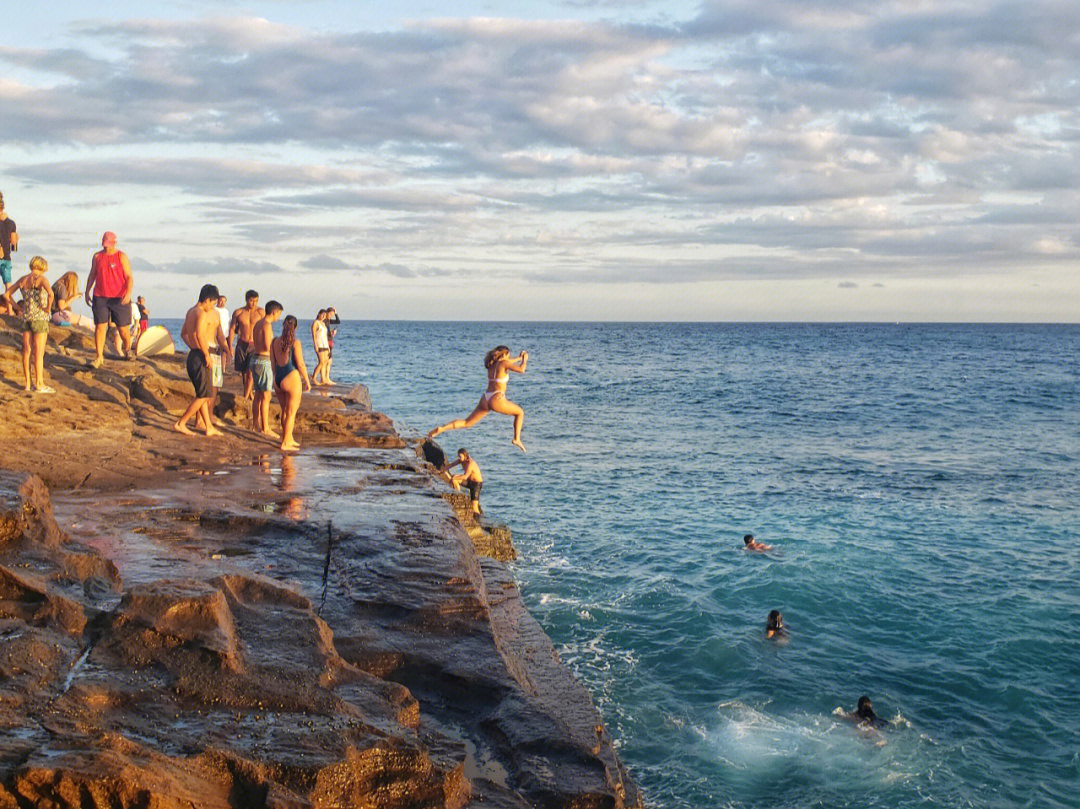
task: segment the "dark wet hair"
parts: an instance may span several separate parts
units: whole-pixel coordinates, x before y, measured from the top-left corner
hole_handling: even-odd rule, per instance
[[[284,319],[281,337],[281,344],[283,349],[291,354],[295,338],[295,334],[298,322],[295,316],[291,315],[287,315]]]
[[[777,610],[773,609],[768,615],[767,622],[767,629],[777,629],[781,628],[781,613]]]
[[[218,289],[215,285],[209,284],[205,284],[201,289],[199,297],[199,303],[202,303],[212,298],[216,300],[221,297]]]
[[[509,347],[504,345],[500,345],[491,350],[485,355],[484,364],[489,370],[502,355],[508,355],[510,351]]]
[[[856,714],[861,720],[876,720],[878,718],[872,706],[871,700],[868,696],[864,695],[859,698],[857,705]]]
[[[752,542],[754,538],[753,534],[747,534],[743,536],[744,542],[744,544],[748,545]]]
[[[258,292],[254,290],[248,290],[245,295],[245,300],[257,299],[259,296]]]
[[[458,455],[463,455],[467,457],[470,457],[468,451],[464,448],[460,448],[457,452]]]
[[[273,314],[275,312],[283,310],[283,306],[275,300],[271,300],[266,304],[265,311],[267,315]]]

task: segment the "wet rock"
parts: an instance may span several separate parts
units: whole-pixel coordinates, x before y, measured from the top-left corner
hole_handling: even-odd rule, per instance
[[[62,534],[54,517],[48,490],[38,476],[0,469],[0,545],[11,540],[24,537],[35,544],[51,548],[58,548],[62,541]]]

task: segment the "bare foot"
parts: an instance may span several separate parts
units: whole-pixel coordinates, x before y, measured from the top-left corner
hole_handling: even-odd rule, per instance
[[[527,452],[527,451],[520,439],[513,439],[512,444],[516,446],[522,450],[522,452]]]
[[[207,437],[211,437],[225,435],[222,431],[218,430],[213,427],[207,428],[206,435]]]
[[[292,441],[290,442],[284,442],[280,445],[280,449],[287,451],[294,450],[298,450],[300,447],[299,443]]]
[[[271,430],[267,429],[260,431],[262,435],[265,435],[272,438],[276,440],[282,436]]]
[[[173,429],[176,431],[189,436],[196,435],[186,425],[179,422],[173,424]]]

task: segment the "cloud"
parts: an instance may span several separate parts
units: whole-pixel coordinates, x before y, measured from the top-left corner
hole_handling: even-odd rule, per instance
[[[342,260],[333,257],[326,254],[318,254],[300,262],[300,266],[313,269],[328,269],[332,270],[343,269],[348,269],[350,265]]]
[[[118,201],[108,212],[162,272],[194,274],[283,272],[282,266],[338,271],[351,268],[379,283],[463,275],[516,289],[515,283],[676,284],[732,278],[848,278],[857,266],[871,277],[1016,272],[1028,261],[1067,272],[1080,255],[1080,56],[1075,45],[1080,5],[1057,0],[1029,4],[976,0],[957,5],[893,0],[849,0],[824,6],[793,0],[709,0],[681,21],[663,4],[573,0],[563,8],[602,7],[607,20],[424,19],[376,32],[327,25],[318,30],[251,17],[81,22],[61,48],[0,46],[0,138],[5,144],[5,176],[44,211],[82,197]],[[85,263],[82,231],[100,232],[101,204],[72,206],[41,240]]]

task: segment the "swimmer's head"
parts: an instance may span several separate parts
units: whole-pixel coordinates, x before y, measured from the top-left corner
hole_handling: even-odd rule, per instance
[[[864,695],[858,699],[856,712],[857,716],[863,719],[875,719],[876,715],[869,697]]]
[[[744,544],[748,546],[755,540],[753,534],[745,534],[743,540],[744,538]]]
[[[265,308],[265,312],[267,316],[271,316],[273,314],[277,312],[283,311],[283,307],[280,303],[275,300],[270,300],[267,304]]]
[[[29,267],[32,273],[39,274],[44,274],[48,269],[48,263],[42,256],[33,256],[29,262]]]
[[[219,302],[224,299],[220,296],[218,288],[212,284],[206,284],[201,289],[199,297],[199,303],[203,303],[212,299]]]
[[[509,355],[510,351],[509,347],[504,345],[500,345],[488,352],[485,357],[484,363],[485,367],[490,368],[498,361]]]
[[[780,612],[774,609],[768,614],[767,623],[767,629],[777,630],[783,628],[782,616]]]
[[[317,319],[323,319],[326,314],[327,309],[320,309],[317,315]]]
[[[459,459],[464,461],[469,459],[469,454],[465,448],[460,448],[457,452]]]
[[[258,292],[254,290],[248,290],[245,295],[245,300],[250,303],[253,300],[257,302],[259,298]]]

